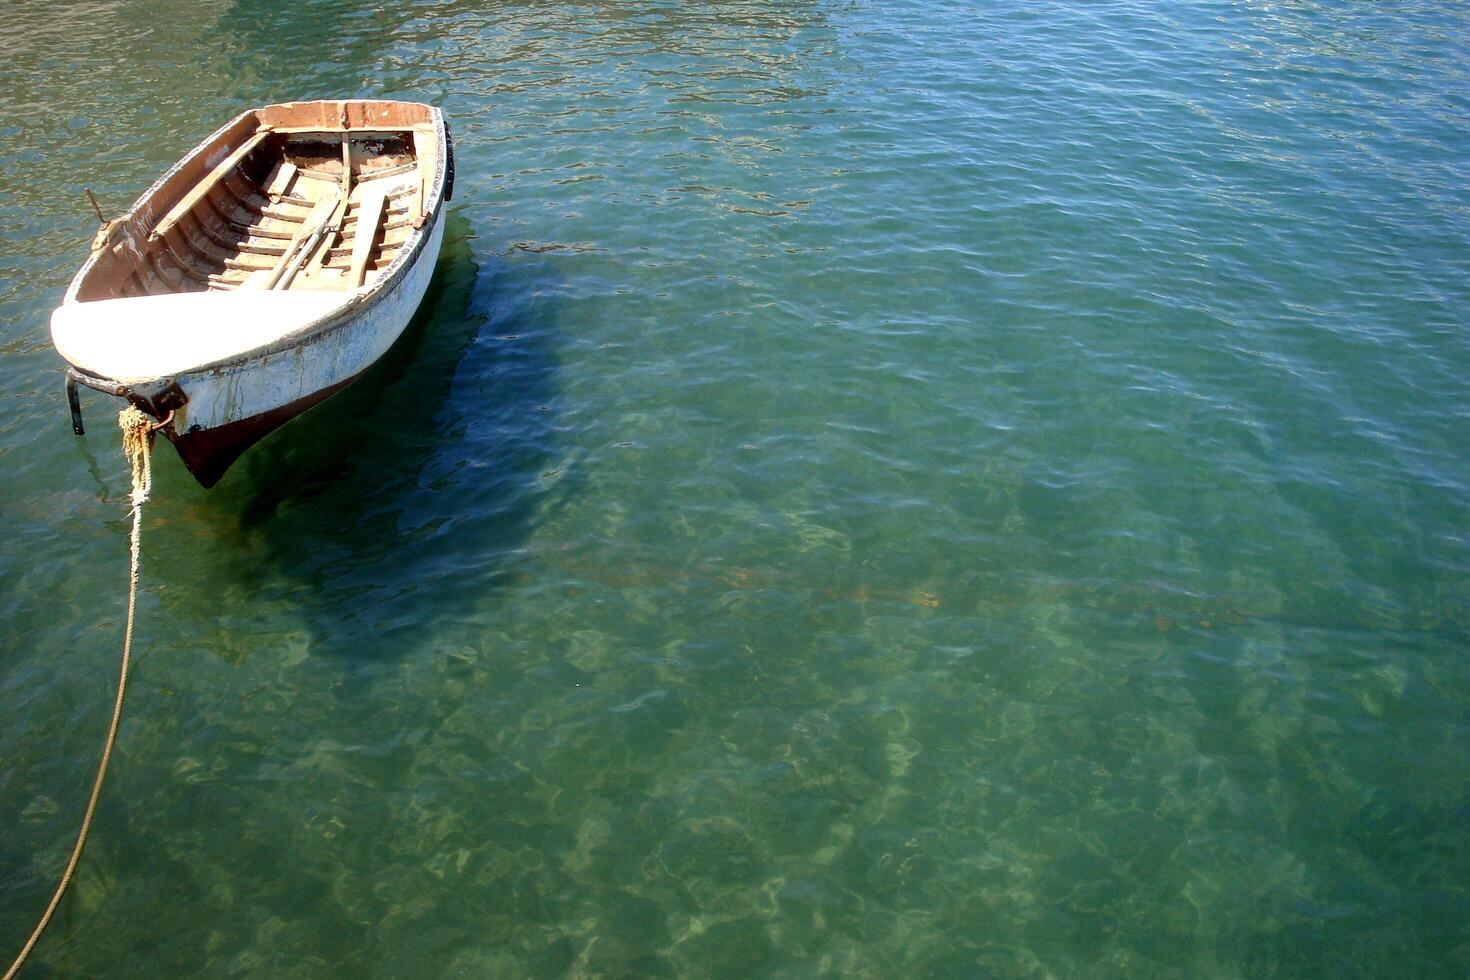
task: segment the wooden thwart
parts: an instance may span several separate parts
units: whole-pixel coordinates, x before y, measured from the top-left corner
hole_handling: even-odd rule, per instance
[[[340,129],[328,129],[321,126],[304,125],[306,126],[274,126],[271,131],[286,135],[312,135],[319,136],[325,141],[340,139],[346,134],[353,138],[381,138],[401,136],[413,128],[409,126],[396,127],[383,126],[348,127],[345,131]]]

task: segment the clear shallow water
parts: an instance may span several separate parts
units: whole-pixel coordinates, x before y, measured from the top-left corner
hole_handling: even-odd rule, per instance
[[[326,94],[419,98],[443,104],[454,123],[461,172],[438,280],[414,330],[374,374],[252,452],[214,492],[198,490],[165,448],[146,525],[140,657],[118,757],[77,884],[35,958],[37,975],[484,976],[1464,975],[1470,968],[1470,407],[1469,16],[1455,3],[1127,4],[1098,9],[745,2],[721,4],[348,5],[9,6],[0,34],[0,159],[8,231],[0,255],[0,457],[8,491],[0,499],[0,947],[18,948],[62,866],[94,767],[115,670],[125,575],[125,475],[101,400],[87,404],[92,435],[71,438],[45,322],[92,233],[80,188],[119,208],[221,119],[256,102]]]

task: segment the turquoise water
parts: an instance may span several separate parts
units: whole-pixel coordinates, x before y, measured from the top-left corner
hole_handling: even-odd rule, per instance
[[[411,333],[369,377],[254,450],[215,491],[198,490],[165,446],[145,527],[139,658],[120,746],[78,881],[34,958],[34,976],[1466,976],[1470,958],[1470,12],[1456,2],[1127,3],[1102,6],[831,3],[380,3],[53,5],[23,0],[0,23],[0,167],[7,231],[0,249],[0,541],[0,956],[19,948],[64,864],[104,734],[119,646],[126,574],[126,476],[103,399],[88,400],[89,436],[71,437],[46,323],[93,230],[81,188],[119,209],[218,122],[251,103],[327,94],[417,98],[442,104],[455,129],[460,176],[437,280]]]

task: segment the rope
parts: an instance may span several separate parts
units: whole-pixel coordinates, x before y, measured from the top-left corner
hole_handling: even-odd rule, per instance
[[[130,406],[118,414],[123,434],[123,448],[131,469],[132,489],[130,496],[132,512],[130,579],[125,633],[117,693],[98,771],[76,842],[62,877],[43,915],[20,953],[4,975],[3,980],[12,980],[24,964],[49,923],[73,877],[88,836],[120,724],[130,663],[140,561],[140,536],[142,507],[151,489],[151,448],[154,440],[155,424],[136,407]]]

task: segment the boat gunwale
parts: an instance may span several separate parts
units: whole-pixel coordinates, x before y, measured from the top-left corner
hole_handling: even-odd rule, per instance
[[[304,100],[309,102],[348,103],[395,101],[428,109],[436,136],[435,172],[424,202],[424,220],[402,244],[392,262],[376,277],[369,289],[356,293],[327,315],[266,344],[214,361],[192,366],[176,375],[129,383],[129,387],[147,386],[159,382],[176,382],[191,376],[237,369],[281,351],[299,347],[317,337],[343,329],[389,295],[423,253],[435,223],[443,218],[448,161],[447,126],[442,110],[436,106],[399,100],[350,99],[346,100]],[[300,102],[271,104],[245,109],[202,140],[147,188],[116,221],[132,222],[140,208],[149,202],[181,169],[209,150],[223,135],[251,115],[276,106],[304,104]],[[63,305],[79,304],[77,293],[103,252],[94,249],[72,279],[63,298]],[[116,381],[81,368],[67,360],[68,364],[99,380]],[[327,134],[345,131],[323,128],[317,131]]]

